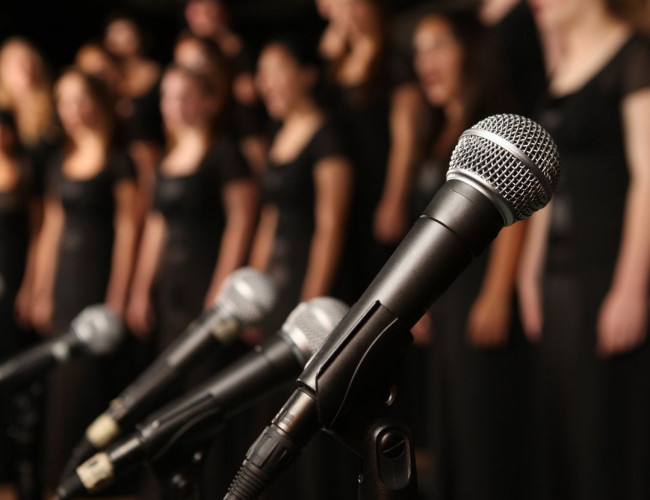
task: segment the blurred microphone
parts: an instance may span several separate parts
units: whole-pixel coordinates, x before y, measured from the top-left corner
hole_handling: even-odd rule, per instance
[[[192,366],[196,360],[231,344],[237,340],[242,329],[260,323],[269,315],[277,297],[277,291],[275,285],[269,276],[252,268],[241,268],[232,273],[224,283],[212,309],[205,312],[188,326],[180,337],[172,344],[131,384],[115,399],[111,402],[108,410],[101,415],[87,428],[84,439],[77,445],[66,468],[68,472],[81,461],[112,442],[124,429],[133,425],[149,408],[166,388]]]
[[[298,387],[271,423],[251,447],[225,499],[251,500],[259,497],[295,459],[320,427],[336,430],[337,425],[344,426],[346,416],[354,417],[355,406],[402,357],[412,339],[408,331],[432,303],[491,242],[503,226],[525,218],[548,203],[559,181],[559,153],[551,137],[541,126],[529,119],[514,115],[497,115],[481,121],[462,135],[453,153],[445,183],[375,279],[310,361],[298,380]],[[405,477],[391,477],[392,487],[409,484],[411,471],[404,470]]]
[[[209,435],[214,434],[221,423],[230,416],[269,392],[280,388],[299,374],[310,357],[349,309],[343,302],[329,297],[321,297],[299,304],[289,316],[277,334],[189,394],[174,401],[137,426],[136,432],[112,446],[106,451],[97,454],[78,467],[73,475],[65,480],[57,490],[57,498],[64,499],[96,490],[110,484],[145,461],[153,461],[171,448],[188,433],[202,441]]]
[[[27,350],[11,358],[0,365],[0,389],[10,386],[14,386],[29,380],[56,365],[62,364],[79,355],[86,355],[99,356],[109,354],[117,348],[124,336],[124,328],[121,319],[107,307],[100,305],[94,305],[86,308],[74,319],[66,332]]]

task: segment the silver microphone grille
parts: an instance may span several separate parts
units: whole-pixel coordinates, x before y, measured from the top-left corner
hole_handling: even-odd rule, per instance
[[[94,305],[85,308],[72,322],[70,326],[86,351],[93,355],[99,356],[109,354],[116,350],[125,335],[125,330],[124,325],[119,316],[106,306],[100,305]]]
[[[305,363],[318,349],[326,338],[340,321],[349,309],[343,301],[329,297],[318,297],[301,303],[293,310],[284,323],[281,329],[299,349],[304,356]]]
[[[456,179],[470,183],[490,197],[502,214],[506,225],[526,218],[546,205],[549,201],[558,184],[560,173],[560,158],[557,146],[547,131],[533,120],[513,114],[503,114],[489,117],[481,121],[463,133],[453,152],[447,176],[447,180]]]
[[[269,314],[275,304],[278,294],[276,285],[267,274],[249,267],[244,267],[233,272],[222,286],[218,296],[216,302],[245,326],[260,322]]]

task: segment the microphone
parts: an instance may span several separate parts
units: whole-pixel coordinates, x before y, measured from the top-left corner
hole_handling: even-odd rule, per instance
[[[0,365],[0,388],[14,386],[29,380],[54,366],[66,363],[73,358],[79,355],[86,355],[99,356],[109,354],[117,348],[124,336],[124,329],[122,321],[113,311],[102,305],[94,305],[85,308],[71,323],[66,332],[27,350],[11,358]]]
[[[176,442],[191,432],[194,442],[203,442],[227,418],[298,375],[307,361],[348,310],[347,305],[337,299],[322,297],[299,304],[289,316],[277,334],[190,393],[167,405],[137,426],[137,431],[104,451],[95,455],[77,468],[75,473],[64,481],[57,489],[57,497],[61,500],[99,489],[112,483],[121,476],[146,461],[154,461],[174,446]]]
[[[245,267],[234,271],[224,283],[215,302],[215,306],[202,314],[186,328],[182,335],[163,352],[146,370],[117,397],[110,403],[109,408],[87,428],[84,439],[76,446],[66,469],[68,471],[82,460],[112,442],[124,429],[134,424],[165,389],[169,384],[180,376],[200,357],[232,344],[237,340],[242,329],[263,321],[271,311],[277,298],[276,286],[269,276],[252,268]]]
[[[413,339],[408,331],[434,301],[496,236],[502,227],[524,219],[548,203],[559,181],[559,152],[550,135],[534,121],[515,115],[497,115],[484,119],[463,133],[452,155],[447,175],[447,180],[374,280],[312,358],[298,379],[298,387],[270,424],[251,447],[224,500],[245,500],[258,498],[297,457],[313,435],[322,427],[333,430],[345,427],[346,417],[353,418],[355,402],[362,400],[377,383],[378,379],[400,360]]]

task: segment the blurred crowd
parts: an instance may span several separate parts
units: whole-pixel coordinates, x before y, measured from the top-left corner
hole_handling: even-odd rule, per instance
[[[423,499],[639,499],[650,499],[650,348],[647,344],[650,268],[650,39],[643,32],[650,22],[646,0],[487,0],[461,8],[449,2],[423,9],[412,33],[410,52],[401,51],[390,38],[392,15],[383,0],[315,0],[327,27],[313,37],[284,32],[255,48],[232,29],[226,8],[219,0],[188,0],[184,6],[185,28],[177,37],[168,65],[148,58],[145,26],[120,13],[107,20],[104,34],[80,47],[69,67],[54,76],[48,68],[47,49],[16,36],[0,45],[0,357],[4,359],[64,328],[86,306],[103,302],[123,318],[133,335],[121,352],[108,359],[83,361],[55,369],[44,383],[40,464],[44,492],[53,492],[71,449],[88,425],[120,390],[214,300],[226,276],[246,264],[268,272],[280,288],[281,302],[264,328],[246,330],[244,341],[253,346],[277,329],[298,302],[326,294],[354,303],[442,184],[453,148],[462,132],[489,115],[512,112],[536,118],[555,138],[562,158],[560,187],[551,205],[527,221],[508,226],[413,329],[415,347],[408,355],[406,385]],[[356,497],[353,468],[328,447],[311,470],[268,498],[339,499]],[[13,498],[15,444],[10,436],[12,395],[0,395],[0,498]],[[240,449],[227,449],[236,467],[250,443],[243,438]],[[260,419],[266,424],[277,407]]]

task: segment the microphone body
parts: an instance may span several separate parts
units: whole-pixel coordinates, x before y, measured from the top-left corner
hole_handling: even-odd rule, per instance
[[[63,482],[57,490],[57,495],[60,499],[67,498],[85,491],[95,490],[112,482],[118,477],[146,461],[155,461],[181,439],[186,443],[186,435],[192,438],[192,443],[201,443],[217,432],[224,421],[269,392],[280,388],[300,373],[308,359],[347,310],[347,306],[338,300],[329,298],[317,298],[298,306],[290,316],[277,334],[231,365],[190,393],[166,405],[136,427],[136,432],[117,443],[104,452],[99,453],[77,468],[76,473]]]
[[[271,423],[251,447],[225,499],[251,500],[258,497],[295,459],[320,427],[335,429],[353,409],[355,402],[361,400],[362,393],[401,358],[413,338],[407,332],[475,257],[487,247],[503,226],[525,218],[548,202],[559,178],[559,154],[551,138],[541,127],[530,120],[512,115],[500,115],[483,121],[464,133],[453,154],[447,180],[374,280],[309,362],[298,379],[298,387]]]
[[[31,348],[11,358],[0,365],[0,388],[12,387],[30,380],[57,365],[64,364],[79,355],[87,354],[94,355],[101,355],[108,354],[116,348],[124,336],[124,330],[120,319],[106,307],[97,305],[86,308],[75,318],[66,332]]]
[[[243,268],[234,272],[224,284],[214,307],[204,313],[187,327],[183,334],[171,345],[131,384],[116,398],[110,403],[109,408],[88,427],[84,440],[75,448],[70,465],[76,466],[79,462],[110,443],[125,429],[133,425],[160,396],[169,385],[186,371],[200,357],[205,357],[214,352],[235,342],[241,330],[250,325],[258,323],[266,317],[274,304],[277,292],[274,284],[268,276],[251,268]]]

